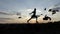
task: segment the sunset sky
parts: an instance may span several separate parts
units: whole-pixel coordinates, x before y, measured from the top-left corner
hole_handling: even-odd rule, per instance
[[[48,9],[52,8],[56,8],[59,7],[58,11],[59,10],[60,11],[60,0],[0,0],[0,23],[26,23],[29,18],[32,16],[28,14],[32,12],[35,7],[37,9],[36,13],[37,12],[36,14],[38,15],[43,14],[42,16],[38,18],[38,22],[40,23],[43,22],[47,22],[42,19],[44,16],[44,15],[48,14],[47,15],[53,19],[50,21],[60,21],[60,12],[57,12],[56,14],[52,15],[51,12],[48,12]],[[35,19],[33,19],[29,22],[35,22]],[[20,19],[18,19],[19,16],[23,17]],[[47,8],[46,12],[45,10],[44,12],[44,8]],[[21,12],[21,15],[17,15],[18,12],[20,14]],[[49,20],[48,19],[48,21],[49,21]]]

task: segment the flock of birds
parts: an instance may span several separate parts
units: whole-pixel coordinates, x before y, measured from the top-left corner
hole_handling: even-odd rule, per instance
[[[52,15],[57,14],[55,13],[60,11],[59,10],[49,9],[48,12],[52,12]],[[47,19],[51,20],[51,17],[50,17],[46,15],[45,15],[43,19],[44,20],[49,20]],[[23,18],[21,16],[17,18]],[[43,9],[46,10],[46,9],[47,8]],[[16,14],[19,15],[19,13]],[[21,14],[20,13],[20,15],[21,15]],[[42,15],[43,15],[43,14],[42,13]]]
[[[48,12],[52,12],[52,16],[53,14],[57,14],[55,13],[60,11],[56,9],[49,9]],[[46,9],[47,8],[43,9],[46,10]]]

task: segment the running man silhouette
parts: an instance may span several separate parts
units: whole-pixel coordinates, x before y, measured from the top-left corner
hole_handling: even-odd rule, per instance
[[[30,13],[30,14],[34,13],[33,14],[29,20],[27,22],[28,24],[30,20],[34,18],[36,18],[36,23],[38,23],[37,19],[39,16],[40,15],[36,15],[36,8],[34,8],[34,11]],[[42,14],[41,13],[41,15],[42,15]]]

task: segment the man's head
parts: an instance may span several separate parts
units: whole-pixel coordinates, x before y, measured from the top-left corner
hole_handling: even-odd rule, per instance
[[[36,8],[33,9],[36,10]]]

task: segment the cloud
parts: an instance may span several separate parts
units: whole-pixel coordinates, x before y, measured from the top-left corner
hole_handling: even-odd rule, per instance
[[[54,10],[60,10],[60,7],[55,7],[57,8],[51,8]]]
[[[19,12],[7,11],[0,11],[0,15],[20,15],[20,13]]]
[[[0,23],[9,23],[9,20],[14,20],[11,18],[0,18]]]
[[[26,9],[24,12],[29,14],[30,13],[35,10],[33,9]],[[42,13],[41,10],[37,9],[36,10],[36,14],[38,14]]]
[[[60,7],[60,2],[56,4],[49,7],[49,9],[54,8]]]
[[[11,18],[0,18],[0,20],[14,20]]]
[[[0,12],[0,14],[8,15],[10,15],[4,12]]]
[[[56,8],[56,6],[60,6],[60,2],[54,5]]]

